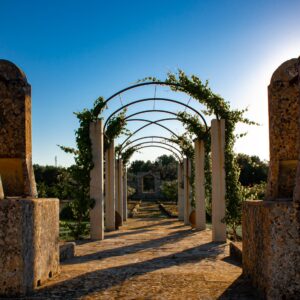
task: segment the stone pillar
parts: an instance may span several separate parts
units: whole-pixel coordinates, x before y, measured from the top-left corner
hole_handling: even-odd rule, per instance
[[[224,168],[225,160],[224,150],[225,148],[225,120],[211,120],[211,146],[212,168],[212,237],[213,241],[218,242],[226,242],[226,223],[224,222],[226,206],[225,197],[226,192],[225,171],[225,166]]]
[[[95,200],[94,207],[90,211],[91,233],[91,239],[104,239],[104,197],[103,174],[104,167],[103,162],[103,127],[102,120],[98,120],[90,124],[90,138],[92,146],[93,164],[93,168],[90,172],[90,198]]]
[[[116,166],[115,181],[115,193],[116,191],[115,198],[115,208],[120,217],[120,224],[118,225],[122,226],[123,220],[123,163],[122,159],[117,159],[115,168]]]
[[[190,182],[191,174],[191,163],[189,158],[185,158],[184,161],[184,176],[183,174],[184,180],[184,223],[185,225],[189,225],[190,223],[189,218],[191,211],[191,186]]]
[[[31,87],[28,83],[25,75],[17,66],[10,62],[5,60],[0,60],[0,174],[2,178],[4,193],[7,196],[21,196],[36,197],[37,193],[32,163],[31,122]]]
[[[36,189],[32,166],[31,147],[31,107],[30,86],[27,82],[25,74],[13,64],[7,61],[0,60],[0,174],[2,178],[4,193],[0,186],[0,245],[0,296],[15,298],[29,293],[59,272],[59,199],[36,199]]]
[[[184,219],[184,197],[183,184],[184,186],[183,177],[183,162],[182,164],[179,160],[178,165],[178,178],[177,176],[178,184],[178,205],[177,203],[178,209],[178,219],[181,221],[185,220]]]
[[[107,150],[106,149],[105,156],[105,224],[106,230],[111,231],[115,230],[115,159],[114,142],[112,142]]]
[[[270,299],[298,299],[300,294],[300,205],[299,201],[300,181],[300,83],[300,58],[288,60],[284,63],[274,72],[268,89],[269,101],[269,118],[270,160],[267,189],[265,200],[245,201],[243,205],[242,225],[243,235],[243,274],[251,279],[252,283],[261,293],[263,298]]]
[[[123,167],[123,221],[127,221],[128,216],[127,199],[127,170],[125,164]]]
[[[196,225],[196,229],[202,230],[206,230],[206,216],[205,193],[205,175],[204,168],[205,156],[204,141],[197,139],[194,146],[195,148],[195,203]]]

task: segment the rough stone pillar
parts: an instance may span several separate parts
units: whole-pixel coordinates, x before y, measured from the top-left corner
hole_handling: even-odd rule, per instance
[[[205,194],[205,177],[204,166],[205,158],[204,141],[197,139],[194,146],[195,148],[195,203],[196,225],[196,229],[203,230],[206,228],[206,217]]]
[[[104,169],[103,160],[103,127],[102,120],[99,120],[90,124],[90,138],[92,146],[93,164],[93,168],[90,172],[90,198],[95,200],[94,207],[90,211],[91,233],[91,239],[104,239],[104,181],[103,174]]]
[[[4,194],[0,186],[0,224],[0,298],[22,296],[39,286],[59,272],[59,199],[36,199],[36,189],[31,159],[31,107],[30,86],[27,81],[24,73],[13,64],[7,61],[0,60],[0,172],[3,182]]]
[[[211,121],[211,146],[212,168],[212,237],[213,241],[220,242],[226,242],[226,224],[224,221],[226,205],[225,200],[226,187],[225,176],[225,166],[224,168],[225,158],[224,152],[225,146],[225,119],[217,120],[215,119]]]
[[[128,216],[127,199],[127,170],[125,164],[123,167],[123,221],[127,221]]]
[[[10,62],[5,60],[0,60],[0,174],[2,178],[4,193],[7,196],[21,196],[36,197],[37,193],[32,163],[31,127],[31,87],[28,83],[25,75],[17,66]]]
[[[183,176],[183,163],[179,162],[178,163],[178,178],[177,176],[178,184],[178,219],[181,221],[185,220],[184,219],[184,194],[183,187],[184,183]]]
[[[189,218],[191,211],[191,186],[190,182],[191,174],[191,163],[189,158],[185,158],[184,161],[184,167],[183,171],[184,175],[183,174],[184,184],[184,223],[185,225],[189,225],[190,223]]]
[[[115,230],[115,159],[114,142],[112,142],[107,150],[106,149],[105,156],[105,224],[106,230],[111,231]]]
[[[288,60],[284,63],[274,72],[268,89],[269,99],[269,119],[270,159],[266,200],[245,201],[243,205],[243,218],[242,222],[243,238],[243,273],[250,278],[253,283],[266,299],[298,299],[300,294],[300,205],[299,201],[300,181],[300,80],[300,58]]]
[[[120,217],[120,221],[121,221],[119,225],[122,226],[123,220],[123,175],[123,162],[121,159],[117,159],[119,160],[116,160],[116,164],[115,183],[115,202],[116,200],[115,207],[116,211],[119,215]]]

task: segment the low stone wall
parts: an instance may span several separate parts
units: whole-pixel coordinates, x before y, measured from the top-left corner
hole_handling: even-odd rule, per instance
[[[0,264],[1,268],[0,277],[0,296],[12,296],[23,295],[31,291],[36,287],[43,284],[47,280],[59,272],[59,199],[40,199],[28,198],[24,199],[16,198],[8,198],[0,201]]]
[[[268,299],[296,299],[300,294],[300,246],[299,242],[300,228],[300,210],[299,205],[290,201],[245,201],[243,208],[243,218],[242,222],[243,234],[243,273],[250,278],[254,286],[258,288],[264,297]]]

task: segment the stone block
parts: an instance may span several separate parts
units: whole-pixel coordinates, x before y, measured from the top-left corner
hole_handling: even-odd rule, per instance
[[[60,262],[64,261],[65,260],[70,259],[74,257],[76,252],[76,246],[75,242],[64,242],[59,245],[60,258]]]
[[[250,278],[254,286],[258,288],[263,296],[268,299],[299,299],[300,291],[300,208],[299,204],[288,201],[245,201],[243,208],[243,218],[242,222],[243,236],[243,273]]]
[[[0,201],[0,295],[5,296],[12,296],[23,295],[31,291],[59,272],[59,199],[14,198],[7,198]]]

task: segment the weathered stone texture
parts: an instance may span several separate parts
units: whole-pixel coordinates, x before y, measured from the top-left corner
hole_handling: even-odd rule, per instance
[[[300,58],[290,60],[282,64],[273,74],[269,88],[269,114],[270,148],[270,162],[266,197],[265,201],[245,201],[243,208],[243,273],[250,277],[253,283],[267,299],[299,299],[300,291],[300,165],[300,80]]]
[[[261,201],[245,201],[243,208],[243,267],[244,275],[251,277],[253,283],[262,293],[262,295],[268,299],[296,299],[300,294],[300,223],[295,214],[299,210],[299,206],[290,201]]]
[[[267,194],[266,196],[267,200],[273,200],[285,198],[292,199],[295,182],[297,166],[299,161],[300,147],[300,122],[300,87],[298,82],[299,70],[299,59],[292,59],[282,64],[273,74],[268,90],[269,94],[269,123],[270,145],[270,164]]]
[[[7,198],[0,201],[0,295],[10,296],[15,295],[21,295],[31,291],[37,286],[42,284],[49,278],[58,273],[59,269],[59,199],[27,199]]]
[[[6,196],[27,196],[36,197],[36,189],[32,164],[31,135],[31,88],[27,81],[25,74],[19,68],[9,61],[4,60],[0,60],[0,173],[3,182],[4,192]]]

